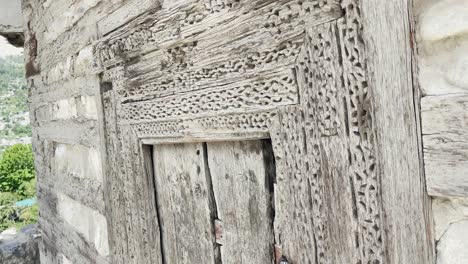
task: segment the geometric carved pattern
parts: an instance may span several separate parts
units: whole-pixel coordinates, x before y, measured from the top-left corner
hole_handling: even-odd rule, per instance
[[[119,124],[139,124],[139,128],[150,122],[152,127],[162,126],[175,130],[163,132],[169,135],[180,135],[181,131],[191,130],[183,127],[182,122],[193,127],[206,127],[210,123],[215,130],[217,125],[226,126],[219,122],[208,122],[204,124],[194,124],[194,120],[216,120],[221,115],[226,115],[231,128],[243,127],[253,122],[237,118],[229,119],[230,115],[267,111],[286,105],[293,105],[299,102],[294,64],[304,41],[304,27],[335,19],[341,13],[335,0],[291,1],[266,1],[261,3],[238,1],[202,1],[204,8],[200,8],[200,3],[188,3],[180,7],[177,13],[165,14],[171,17],[171,21],[165,21],[164,15],[157,14],[158,10],[149,12],[130,24],[129,28],[124,28],[100,40],[94,48],[95,57],[99,59],[96,64],[105,68],[103,80],[111,82],[116,95],[115,99],[121,103],[117,114]],[[212,34],[206,34],[206,25],[201,23],[211,17],[218,19],[217,30]],[[230,36],[236,41],[223,42],[224,36]],[[185,36],[182,43],[174,40],[182,37],[185,33],[193,37]],[[178,125],[165,126],[170,121],[177,121]],[[255,124],[246,130],[255,130]],[[217,13],[225,13],[223,17],[218,17]],[[233,119],[240,124],[234,125]],[[174,23],[174,19],[182,23]],[[236,25],[235,31],[231,25]],[[198,30],[203,25],[203,31]],[[173,33],[178,28],[179,33]],[[188,9],[192,10],[188,16]],[[247,25],[244,21],[250,21]]]
[[[376,142],[373,125],[372,106],[368,84],[364,42],[361,36],[363,29],[362,25],[360,8],[356,1],[346,1],[343,5],[346,15],[340,25],[340,37],[342,41],[342,50],[344,74],[344,84],[347,90],[347,99],[346,103],[348,116],[348,130],[350,146],[349,157],[351,161],[350,174],[354,184],[354,193],[358,222],[358,234],[356,238],[361,254],[359,263],[383,263],[381,220],[382,210],[380,200],[380,186],[376,163]]]
[[[355,263],[382,263],[381,211],[379,183],[377,178],[371,110],[365,108],[371,106],[366,77],[364,57],[359,55],[363,46],[358,34],[361,29],[356,27],[359,13],[351,9],[345,18],[331,23],[318,26],[308,32],[303,48],[297,60],[296,69],[301,102],[299,106],[283,108],[279,113],[276,133],[272,134],[273,141],[277,142],[275,150],[278,155],[278,181],[284,180],[288,185],[278,184],[277,197],[280,203],[290,203],[289,207],[280,209],[275,227],[282,237],[294,237],[294,241],[305,241],[305,246],[290,245],[283,239],[282,243],[287,251],[298,257],[294,261],[317,263],[339,263],[343,261]],[[347,218],[348,239],[347,246],[352,245],[346,259],[339,258],[346,253],[330,251],[336,235],[332,230],[344,227],[339,223],[333,223],[336,218]],[[330,199],[341,200],[349,202],[343,206],[348,207],[348,212],[339,217],[336,211],[329,212],[325,204],[330,204]],[[328,186],[329,178],[343,177],[343,186]],[[295,227],[289,226],[285,223],[290,215],[296,215]],[[314,257],[304,252],[316,252]],[[340,239],[346,240],[347,235],[340,235]],[[346,26],[347,20],[352,21],[350,27]],[[349,259],[349,255],[355,255],[354,260]],[[330,196],[326,193],[336,193]]]
[[[276,133],[272,135],[272,140],[279,143],[274,149],[277,154],[278,186],[276,191],[278,204],[289,203],[288,208],[279,208],[275,227],[279,240],[287,253],[296,257],[292,261],[310,263],[335,263],[338,258],[330,251],[332,223],[333,219],[328,219],[328,202],[327,192],[333,192],[325,181],[332,176],[326,150],[335,151],[335,146],[330,145],[323,138],[339,137],[343,113],[340,102],[342,98],[342,86],[340,82],[341,68],[339,64],[339,58],[336,22],[317,26],[306,34],[303,48],[296,62],[296,69],[301,101],[299,106],[282,108],[279,112],[278,121],[274,128]],[[294,225],[286,224],[290,215],[296,215]],[[303,241],[300,246],[291,243],[294,241]]]
[[[216,0],[199,0],[166,9],[150,11],[100,40],[94,48],[97,67],[101,67],[104,81],[112,83],[112,87],[102,93],[107,101],[104,105],[109,160],[123,154],[139,155],[135,145],[141,144],[141,139],[166,138],[171,142],[198,134],[214,139],[213,134],[219,133],[237,138],[257,133],[270,135],[276,159],[277,180],[275,192],[275,242],[283,246],[283,254],[293,263],[382,263],[382,244],[380,191],[375,162],[375,141],[372,124],[372,103],[368,94],[364,48],[361,33],[359,6],[347,0],[343,5],[345,16],[341,18],[342,12],[335,0],[284,0],[274,1]],[[119,241],[139,241],[129,232],[123,235],[120,225],[110,233],[114,256],[122,262],[151,263],[138,245],[128,246]],[[147,224],[149,216],[140,211],[124,212],[117,208],[110,212],[115,219],[129,218],[118,223],[122,226],[129,219],[140,219],[142,226],[131,225],[149,232],[141,235],[146,239],[144,245],[157,243],[158,226]],[[140,175],[128,176],[134,167],[140,168],[142,164],[130,163],[113,171],[108,178],[118,184],[121,177],[131,177],[134,182],[149,181]],[[115,200],[124,199],[129,205],[138,201],[126,192],[112,194]],[[342,214],[343,223],[333,217],[338,213]],[[129,140],[122,129],[133,136]],[[108,162],[118,167],[119,162]],[[345,260],[341,256],[354,256]]]
[[[268,132],[271,120],[276,114],[276,111],[267,111],[263,112],[257,112],[237,114],[222,115],[209,117],[203,117],[178,121],[169,121],[144,123],[132,125],[140,138],[148,138],[155,137],[160,138],[181,137],[186,134],[190,134],[194,132],[207,131],[215,132],[230,131],[237,131],[238,133],[259,132]]]
[[[250,110],[274,108],[281,105],[294,104],[298,102],[298,97],[294,78],[286,75],[278,75],[273,79],[242,83],[232,86],[227,89],[223,87],[214,89],[207,89],[199,91],[164,97],[147,101],[124,104],[121,117],[123,121],[127,120],[132,123],[144,122],[197,117],[211,115],[216,115],[221,113],[244,112]]]
[[[120,94],[124,100],[135,101],[145,99],[157,98],[180,93],[199,90],[213,85],[213,83],[219,83],[224,86],[229,85],[229,82],[223,83],[218,80],[225,78],[229,80],[237,80],[248,72],[255,72],[268,71],[271,65],[285,63],[286,59],[296,57],[301,44],[298,40],[293,41],[280,44],[279,48],[269,49],[262,52],[252,52],[230,56],[229,60],[222,59],[218,62],[205,66],[196,67],[188,65],[181,67],[170,66],[167,64],[164,65],[165,69],[161,71],[161,75],[146,77],[149,75],[138,76],[131,80],[131,84]],[[128,71],[132,71],[131,66]],[[186,51],[180,53],[186,54]]]

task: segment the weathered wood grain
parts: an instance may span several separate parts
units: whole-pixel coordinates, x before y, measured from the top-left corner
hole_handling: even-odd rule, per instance
[[[148,151],[141,144],[131,128],[127,126],[118,126],[116,118],[116,106],[115,93],[107,83],[102,84],[102,94],[104,121],[104,136],[106,149],[105,184],[105,192],[106,216],[108,220],[109,245],[111,250],[112,263],[162,263],[159,226],[157,220],[157,214],[154,189],[154,182],[152,174],[148,174],[148,163],[145,157]]]
[[[155,145],[153,151],[157,201],[158,201],[158,218],[160,222],[162,253],[164,259],[163,263],[215,263],[213,223],[209,203],[210,189],[206,177],[207,169],[205,165],[203,147],[200,142],[199,144],[177,144]]]
[[[207,143],[207,157],[217,208],[217,214],[223,225],[223,236],[221,250],[222,264],[250,263],[273,263],[273,224],[272,191],[274,175],[273,155],[269,141],[252,141]]]
[[[248,232],[234,225],[258,226],[258,219],[274,220],[274,243],[282,247],[282,254],[294,263],[431,263],[430,238],[426,215],[427,207],[418,150],[416,109],[413,96],[407,7],[400,1],[394,5],[377,2],[344,1],[340,9],[335,1],[227,1],[178,1],[162,3],[161,9],[151,10],[97,41],[93,51],[104,80],[112,83],[112,105],[104,107],[110,132],[109,153],[116,169],[110,173],[119,203],[111,201],[110,216],[116,217],[113,244],[119,263],[136,262],[146,263],[162,254],[165,263],[216,262],[220,260],[214,238],[214,216],[221,218],[226,234],[221,251],[222,262],[267,262],[273,259],[273,244],[269,255],[264,250],[268,243],[257,239],[265,236],[271,242],[266,226]],[[246,170],[259,171],[262,164],[253,163],[261,154],[247,152],[243,146],[259,143],[208,143],[205,150],[202,143],[157,145],[153,151],[158,213],[150,213],[152,206],[144,206],[144,201],[151,203],[150,184],[141,168],[141,144],[212,141],[263,138],[269,131],[276,159],[275,218],[264,218],[236,206],[256,199],[260,215],[265,215],[266,187],[253,182],[235,181],[233,175],[244,179]],[[162,251],[145,256],[146,242],[162,243]],[[158,225],[145,220],[150,216],[157,216],[161,225],[161,239],[157,242]],[[386,11],[401,19],[402,23],[388,23]],[[389,49],[385,32],[394,35]],[[152,230],[153,235],[138,233],[140,228]],[[254,231],[259,233],[247,242],[245,238]],[[410,239],[400,222],[414,234]],[[257,190],[243,197],[241,191]],[[145,190],[140,194],[130,193],[136,189]],[[126,241],[115,241],[119,236]]]
[[[468,95],[459,95],[433,96],[424,97],[421,102],[423,142],[424,146],[424,155],[427,184],[427,188],[430,195],[439,196],[468,196]]]
[[[100,40],[96,50],[104,65],[109,66],[139,55],[148,53],[156,48],[163,50],[172,47],[186,47],[199,40],[212,44],[203,48],[200,53],[215,55],[246,41],[245,37],[250,35],[250,43],[262,43],[266,33],[272,41],[285,41],[292,36],[297,36],[306,26],[311,27],[335,19],[341,15],[341,11],[336,0],[322,1],[303,1],[285,0],[277,1],[267,0],[265,1],[238,1],[228,4],[219,5],[219,9],[215,11],[212,5],[197,1],[180,1],[176,7],[170,8],[163,4],[162,9],[149,12],[132,21],[117,31]],[[177,48],[168,53],[178,52]],[[214,47],[221,48],[215,52]]]
[[[350,145],[349,132],[350,122],[354,119],[348,106],[353,106],[348,103],[348,92],[338,76],[342,75],[340,44],[337,22],[330,22],[308,30],[305,43],[296,63],[296,69],[301,101],[300,105],[282,108],[271,124],[271,133],[277,165],[277,179],[275,187],[275,230],[276,242],[282,249],[282,254],[293,263],[344,263],[367,262],[375,256],[367,256],[362,253],[370,250],[375,240],[365,232],[366,225],[372,222],[372,217],[366,214],[366,204],[363,197],[370,197],[371,193],[359,181],[366,181],[358,166],[362,166],[365,160],[352,158],[353,150]]]
[[[420,161],[422,157],[420,152],[418,136],[418,112],[419,106],[415,105],[412,64],[413,58],[410,13],[409,7],[412,2],[407,0],[389,1],[364,1],[359,5],[362,15],[363,37],[367,54],[361,54],[367,58],[368,93],[371,105],[373,128],[376,143],[374,147],[376,171],[378,172],[380,195],[379,199],[382,206],[381,219],[382,241],[384,247],[382,263],[434,263],[433,238],[431,233],[430,210],[430,205],[424,182],[424,176]]]
[[[115,3],[114,6],[119,6],[118,8],[113,8],[112,12],[107,12],[106,16],[102,17],[97,23],[97,27],[99,36],[106,36],[110,32],[123,25],[127,23],[131,20],[145,12],[152,9],[160,8],[161,4],[161,1],[153,0],[137,0],[125,1],[119,0],[117,5]]]

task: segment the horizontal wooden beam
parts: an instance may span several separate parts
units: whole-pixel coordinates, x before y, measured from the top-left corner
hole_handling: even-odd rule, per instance
[[[464,95],[429,96],[422,99],[422,126],[424,150],[424,157],[428,191],[430,195],[437,196],[468,196],[468,94]]]

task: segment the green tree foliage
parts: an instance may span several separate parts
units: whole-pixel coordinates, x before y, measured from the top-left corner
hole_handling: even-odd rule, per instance
[[[17,144],[10,147],[6,148],[0,160],[0,192],[13,192],[23,194],[28,193],[27,189],[31,187],[26,184],[34,180],[35,176],[34,165],[34,159],[31,145]]]
[[[4,58],[0,58],[0,92],[8,91],[13,90],[22,90],[27,91],[27,88],[25,78],[24,61],[24,57],[20,55],[15,56],[8,56]]]
[[[27,101],[28,103],[28,90],[25,75],[23,56],[19,55],[20,56],[8,56],[4,58],[0,58],[0,122],[6,124],[6,127],[2,130],[0,130],[0,138],[14,139],[14,138],[30,136],[32,131],[28,125],[13,124],[20,116],[28,111]]]
[[[0,159],[0,232],[8,228],[13,227],[20,228],[26,225],[37,222],[38,214],[38,208],[37,204],[29,207],[19,207],[15,206],[15,202],[28,198],[34,197],[36,192],[36,184],[33,160],[32,145],[17,144],[7,148]]]
[[[33,156],[31,146],[18,144],[10,147],[0,146],[0,232],[5,229],[12,227],[20,228],[25,225],[37,222],[38,212],[38,208],[37,204],[27,207],[17,207],[15,203],[26,198],[30,198],[35,197],[36,185],[33,161]],[[23,56],[8,56],[10,57],[0,58],[0,125],[0,139],[16,140],[21,137],[26,137],[31,136],[31,129],[29,125],[25,125],[27,116],[28,109],[27,105],[28,99],[28,90],[25,77]]]

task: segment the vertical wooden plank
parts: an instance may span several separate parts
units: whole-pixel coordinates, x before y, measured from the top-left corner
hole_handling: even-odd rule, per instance
[[[321,220],[322,203],[321,194],[321,179],[318,175],[318,155],[307,155],[308,151],[312,152],[316,150],[307,148],[305,142],[314,140],[305,137],[305,133],[300,122],[301,112],[299,107],[287,107],[284,111],[280,112],[277,119],[272,124],[272,138],[277,168],[277,177],[275,187],[275,242],[282,247],[282,253],[293,263],[322,263],[317,259],[325,257],[324,246],[328,238],[328,231]]]
[[[169,264],[214,263],[214,237],[210,212],[209,198],[210,192],[206,177],[206,170],[202,144],[168,144],[166,145],[154,145],[153,152],[157,201],[159,222],[161,227],[161,239],[164,262]]]
[[[104,168],[105,173],[104,196],[106,207],[106,216],[108,223],[109,246],[111,251],[111,261],[117,264],[121,264],[125,261],[123,256],[131,254],[131,249],[129,245],[129,238],[125,223],[125,218],[127,214],[127,210],[123,203],[124,182],[120,176],[119,164],[121,163],[121,158],[118,153],[122,152],[119,135],[119,130],[117,124],[117,118],[116,113],[117,103],[115,98],[115,94],[110,83],[103,83],[101,86],[101,96],[104,120],[104,130],[105,143],[104,145],[106,154],[104,157],[107,162]]]
[[[119,104],[115,96],[115,87],[105,81],[101,85],[102,114],[105,120],[102,132],[106,144],[102,146],[105,151],[104,157],[107,162],[105,168],[105,191],[106,215],[108,223],[109,243],[111,251],[111,263],[162,263],[159,240],[159,228],[156,215],[156,206],[154,200],[154,186],[151,179],[148,175],[145,160],[147,156],[131,127],[118,125],[117,116],[117,111]]]
[[[369,90],[374,112],[374,129],[377,143],[376,147],[377,161],[381,187],[382,214],[384,235],[382,239],[385,246],[384,263],[435,263],[432,250],[433,238],[431,233],[430,206],[426,191],[423,170],[421,163],[422,155],[420,151],[419,130],[419,105],[415,105],[412,69],[413,40],[411,34],[411,0],[381,1],[373,0],[371,1],[360,1],[359,7],[362,14],[362,23],[365,30],[363,37],[367,53]]]
[[[330,251],[328,256],[332,263],[359,263],[360,252],[364,246],[359,244],[358,229],[359,222],[358,213],[358,207],[355,193],[359,191],[354,188],[355,183],[353,179],[352,170],[349,163],[346,141],[341,137],[322,137],[318,141],[320,160],[320,170],[318,174],[323,180],[323,189],[324,208],[325,215],[322,216],[329,230],[329,241]],[[311,140],[313,144],[315,140]]]
[[[271,145],[265,141],[242,141],[238,142],[207,143],[208,161],[218,211],[218,217],[223,223],[223,244],[221,248],[222,264],[253,263],[273,263],[273,214],[271,189],[274,175],[274,166],[272,156]]]

